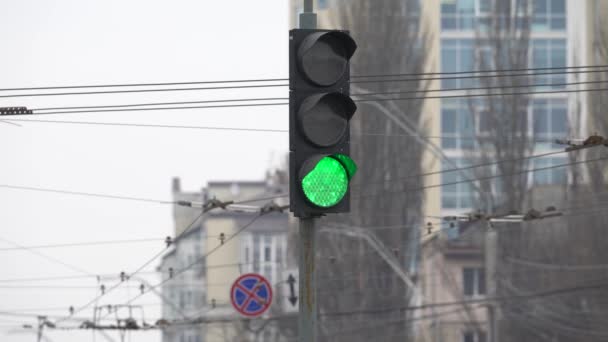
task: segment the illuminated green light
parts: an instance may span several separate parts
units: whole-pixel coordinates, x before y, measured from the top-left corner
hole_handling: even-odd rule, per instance
[[[328,208],[338,204],[346,194],[348,187],[349,179],[349,175],[346,169],[342,163],[336,159],[330,156],[326,156],[321,159],[310,172],[303,177],[301,185],[306,198],[312,203],[320,207]]]

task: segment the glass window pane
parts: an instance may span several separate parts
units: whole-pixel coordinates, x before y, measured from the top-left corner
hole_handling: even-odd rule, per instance
[[[457,27],[457,22],[456,18],[452,17],[442,17],[441,22],[441,28],[444,30],[456,29]]]
[[[487,12],[491,11],[491,0],[479,0],[479,12]]]
[[[545,17],[537,18],[539,17],[534,17],[532,21],[532,30],[537,31],[543,31],[548,29],[548,22],[546,18]]]
[[[568,127],[567,109],[563,108],[555,108],[552,110],[551,125],[551,131],[555,134],[565,135],[567,133]]]
[[[547,4],[547,0],[534,0],[533,5],[533,7],[534,15],[538,16],[539,15],[543,15],[547,13],[548,11]]]
[[[561,15],[565,14],[565,0],[551,0],[551,13],[554,14],[561,14]]]
[[[483,295],[486,293],[486,284],[485,273],[485,269],[481,268],[479,268],[478,271],[478,294]]]
[[[474,337],[474,333],[472,332],[464,332],[463,335],[463,342],[475,342]]]
[[[446,1],[442,1],[441,8],[441,13],[444,14],[451,14],[456,13],[456,1],[452,1],[448,2]]]
[[[442,140],[441,144],[442,148],[447,149],[452,149],[457,147],[456,143],[456,139],[448,137],[443,137]]]
[[[441,54],[441,71],[444,72],[453,72],[458,71],[456,63],[457,63],[457,51],[454,49],[447,49],[443,48]]]
[[[474,270],[470,268],[463,268],[463,292],[465,296],[472,296],[474,293]]]
[[[552,30],[565,30],[566,28],[566,21],[565,17],[554,17],[551,19],[550,26]]]
[[[549,124],[548,119],[547,110],[543,108],[535,108],[534,111],[534,134],[545,134],[549,133]]]
[[[443,194],[442,197],[442,208],[449,209],[453,209],[457,208],[457,202],[455,197],[445,194]]]
[[[442,112],[441,124],[442,130],[442,134],[451,133],[453,133],[452,134],[456,132],[456,110],[452,109],[443,109]]]
[[[533,59],[532,63],[534,68],[538,68],[547,67],[548,65],[548,52],[546,48],[547,47],[535,46],[533,49]]]
[[[458,0],[457,3],[457,9],[459,13],[465,13],[472,14],[474,13],[475,5],[475,0]]]

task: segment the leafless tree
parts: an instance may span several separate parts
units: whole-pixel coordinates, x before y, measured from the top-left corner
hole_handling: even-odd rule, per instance
[[[604,190],[606,182],[605,163],[598,162],[570,168],[570,185],[549,185],[542,187],[535,187],[525,195],[525,206],[543,210],[546,206],[555,206],[564,212],[563,217],[507,227],[500,235],[499,263],[500,295],[507,296],[534,293],[559,288],[579,289],[561,295],[531,300],[512,300],[504,302],[501,307],[503,315],[500,330],[501,341],[605,341],[608,337],[605,318],[600,313],[608,310],[608,304],[605,300],[608,288],[584,289],[589,286],[608,283],[608,278],[604,275],[608,257],[606,246],[608,242],[605,232],[606,210],[601,207],[608,199]],[[570,125],[572,133],[579,134],[580,119],[588,114],[591,130],[606,134],[608,127],[605,112],[607,101],[605,92],[588,92],[589,113],[583,113],[581,101],[575,104]],[[602,21],[597,21],[594,65],[604,65],[608,59],[608,34]],[[597,148],[582,152],[569,154],[570,161],[606,156],[604,150]],[[591,78],[595,80],[607,80],[605,73],[592,73]]]

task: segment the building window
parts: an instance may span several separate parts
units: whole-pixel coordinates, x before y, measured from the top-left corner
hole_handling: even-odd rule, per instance
[[[534,137],[539,143],[536,148],[560,148],[563,147],[551,143],[558,138],[565,138],[568,133],[568,119],[567,100],[563,99],[535,99],[532,103],[532,114]]]
[[[485,270],[482,268],[468,268],[464,267],[463,270],[463,292],[465,296],[476,296],[485,295],[486,291],[485,280]]]
[[[317,3],[318,9],[321,10],[326,9],[328,8],[328,4],[329,0],[318,0]]]
[[[469,106],[466,100],[452,99],[442,101],[441,118],[442,149],[472,149],[475,142],[475,122]]]
[[[469,180],[475,178],[468,171],[464,170],[452,171],[442,173],[442,179],[441,183],[446,185],[442,186],[442,209],[467,209],[472,208],[475,194],[472,184],[465,181],[465,174]],[[461,168],[470,164],[461,158],[456,158],[452,159],[454,166],[449,164],[444,163],[443,166],[444,170],[449,170],[455,168]]]
[[[476,70],[475,69],[474,39],[442,39],[441,44],[441,72],[468,72]],[[474,83],[474,79],[468,78],[448,77],[443,79],[441,85],[443,89],[451,89],[465,87],[472,87]]]
[[[538,171],[534,171],[533,176],[533,181],[535,185],[552,184],[565,184],[567,181],[567,173],[566,167],[562,167],[550,168],[558,165],[562,165],[567,163],[566,159],[562,157],[556,157],[554,158],[549,158],[535,159],[533,164],[533,168],[536,169],[549,168],[547,169]]]
[[[558,68],[565,67],[567,63],[566,44],[566,39],[533,39],[532,44],[531,59],[530,63],[533,68],[545,68],[549,67],[554,68]],[[565,84],[568,75],[562,74],[558,74],[556,75],[535,75],[534,80],[535,84]],[[565,86],[558,86],[563,88]]]
[[[486,342],[487,340],[486,332],[482,331],[464,331],[462,337],[463,335],[462,341],[465,342]]]
[[[263,273],[268,279],[273,284],[275,279],[280,276],[279,272],[281,268],[281,263],[284,258],[285,233],[250,233],[243,238],[243,243],[242,247],[245,251],[245,255],[253,254],[253,264],[245,263],[245,272]],[[242,259],[246,260],[246,256]]]
[[[533,0],[533,8],[532,29],[536,31],[561,30],[566,30],[566,11],[565,0]]]

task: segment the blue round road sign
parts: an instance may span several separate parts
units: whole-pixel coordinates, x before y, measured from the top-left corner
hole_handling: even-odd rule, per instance
[[[234,283],[231,289],[231,301],[234,308],[241,314],[249,317],[253,317],[261,315],[269,308],[272,301],[272,287],[266,279],[260,275],[252,273],[241,275]]]

